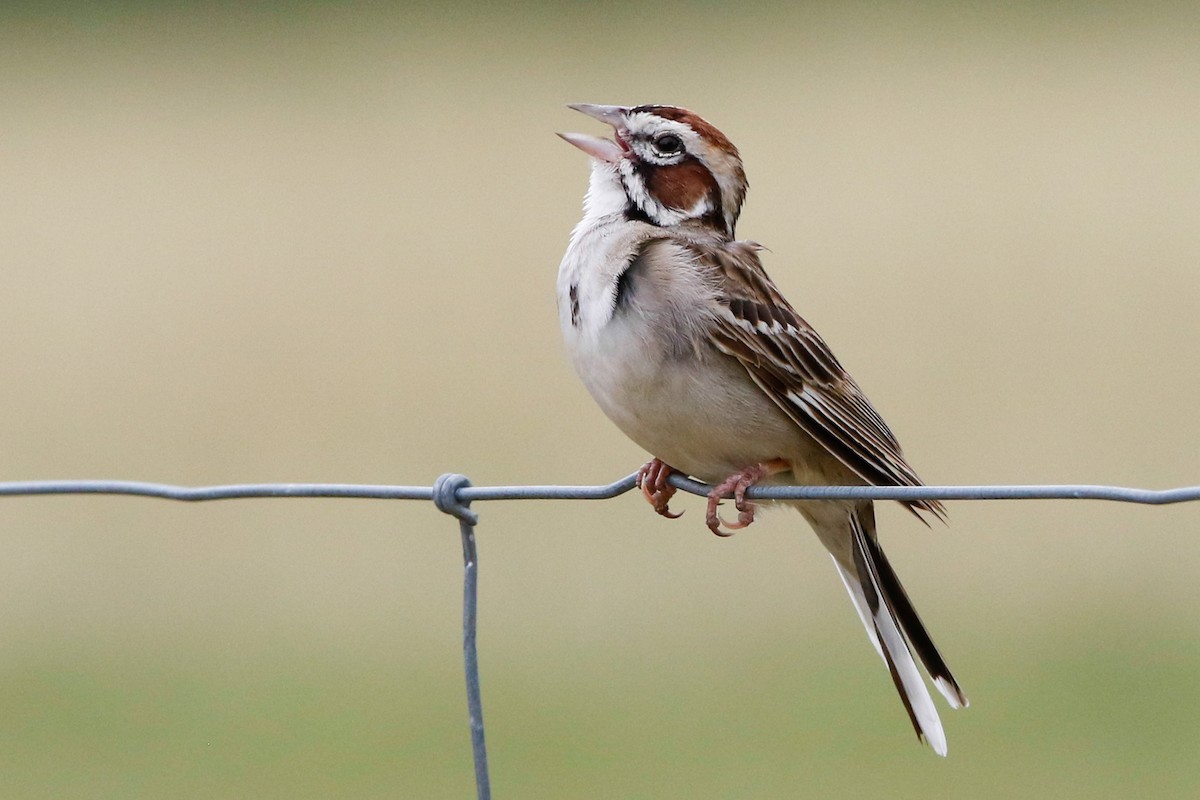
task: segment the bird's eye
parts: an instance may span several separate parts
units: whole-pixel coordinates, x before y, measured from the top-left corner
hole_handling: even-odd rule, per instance
[[[663,155],[673,155],[682,152],[684,148],[682,139],[678,135],[671,133],[663,133],[653,139],[653,145],[656,151]]]

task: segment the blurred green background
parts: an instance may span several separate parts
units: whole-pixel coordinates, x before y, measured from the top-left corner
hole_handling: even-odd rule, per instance
[[[753,187],[739,233],[769,245],[768,269],[802,313],[822,331],[897,431],[918,471],[931,483],[1099,482],[1156,487],[1200,483],[1200,375],[1200,9],[1194,4],[658,4],[5,4],[0,26],[0,479],[105,477],[185,483],[316,481],[427,484],[444,471],[464,471],[478,484],[612,481],[646,458],[595,410],[560,352],[553,279],[586,184],[586,159],[552,133],[600,128],[562,104],[667,102],[693,107],[741,147]],[[797,516],[777,512],[728,542],[705,531],[698,499],[670,524],[630,496],[606,503],[493,503],[481,507],[481,665],[493,777],[497,798],[1054,797],[1195,797],[1200,790],[1200,508],[1066,502],[952,503],[950,528],[928,531],[894,506],[882,510],[884,544],[974,704],[944,716],[951,752],[944,762],[919,746],[825,554]],[[192,506],[132,498],[37,498],[0,501],[0,798],[460,798],[474,796],[459,653],[461,550],[454,524],[423,503],[245,500]]]

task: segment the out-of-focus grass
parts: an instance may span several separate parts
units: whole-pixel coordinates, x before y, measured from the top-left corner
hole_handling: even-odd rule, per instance
[[[6,479],[94,476],[197,483],[284,480],[426,483],[452,469],[483,483],[612,481],[645,458],[599,415],[563,362],[553,301],[554,271],[585,189],[585,160],[551,133],[597,126],[561,108],[565,102],[673,102],[695,107],[739,143],[753,187],[739,233],[769,245],[768,270],[864,385],[930,483],[1099,481],[1161,487],[1197,481],[1200,218],[1200,29],[1193,6],[736,5],[635,4],[556,6],[286,4],[227,7],[24,3],[0,8],[0,476]],[[922,751],[819,546],[793,515],[773,514],[729,542],[709,537],[694,514],[667,524],[630,497],[606,503],[485,504],[480,532],[483,693],[498,797],[1014,797],[1195,797],[1197,784],[1200,569],[1196,509],[1065,503],[954,503],[950,528],[926,531],[893,507],[880,508],[884,544],[975,705],[946,716],[950,759]],[[459,658],[460,551],[453,523],[422,504],[286,501],[190,506],[111,498],[46,498],[0,502],[0,797],[464,797],[472,792]]]
[[[939,796],[1185,797],[1200,779],[1194,755],[1200,739],[1193,712],[1200,697],[1194,678],[1200,647],[1191,633],[1107,623],[1084,639],[1026,635],[1017,654],[992,637],[968,638],[975,684],[1025,699],[1019,709],[997,708],[989,695],[976,695],[980,708],[948,717],[952,756],[944,762],[912,742],[896,748],[895,740],[912,735],[873,659],[843,658],[837,637],[821,636],[729,651],[712,642],[668,642],[677,658],[603,647],[583,656],[547,644],[537,648],[542,668],[524,673],[502,658],[486,658],[485,693],[496,792],[501,795],[556,798],[729,796],[763,798],[832,794],[871,795],[910,785]],[[128,652],[89,647],[53,652],[9,653],[4,672],[4,736],[0,753],[7,796],[102,797],[462,797],[472,792],[459,675],[409,662],[396,650],[389,666],[357,653],[316,653],[276,639],[231,659],[183,642],[165,649],[161,640]]]

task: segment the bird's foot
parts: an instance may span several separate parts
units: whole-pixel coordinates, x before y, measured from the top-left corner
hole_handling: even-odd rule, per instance
[[[755,464],[729,476],[709,492],[706,519],[707,527],[718,536],[727,537],[751,524],[755,517],[755,506],[746,500],[746,491],[763,479],[790,469],[790,465],[782,459],[774,459],[770,461]],[[720,500],[732,491],[735,507],[739,512],[737,521],[732,523],[721,519],[717,511]]]
[[[675,469],[656,458],[641,467],[637,474],[637,483],[646,499],[658,514],[670,519],[675,519],[681,516],[683,512],[674,513],[669,510],[669,502],[676,492],[676,488],[668,483],[668,479]]]

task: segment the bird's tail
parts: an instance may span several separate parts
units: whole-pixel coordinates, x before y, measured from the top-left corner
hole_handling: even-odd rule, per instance
[[[851,549],[854,573],[835,558],[834,562],[874,646],[887,665],[918,736],[928,742],[939,755],[946,756],[946,742],[943,728],[929,692],[913,658],[914,650],[936,686],[953,708],[967,707],[968,701],[930,637],[874,535],[872,516],[855,510],[849,516],[852,538]]]

